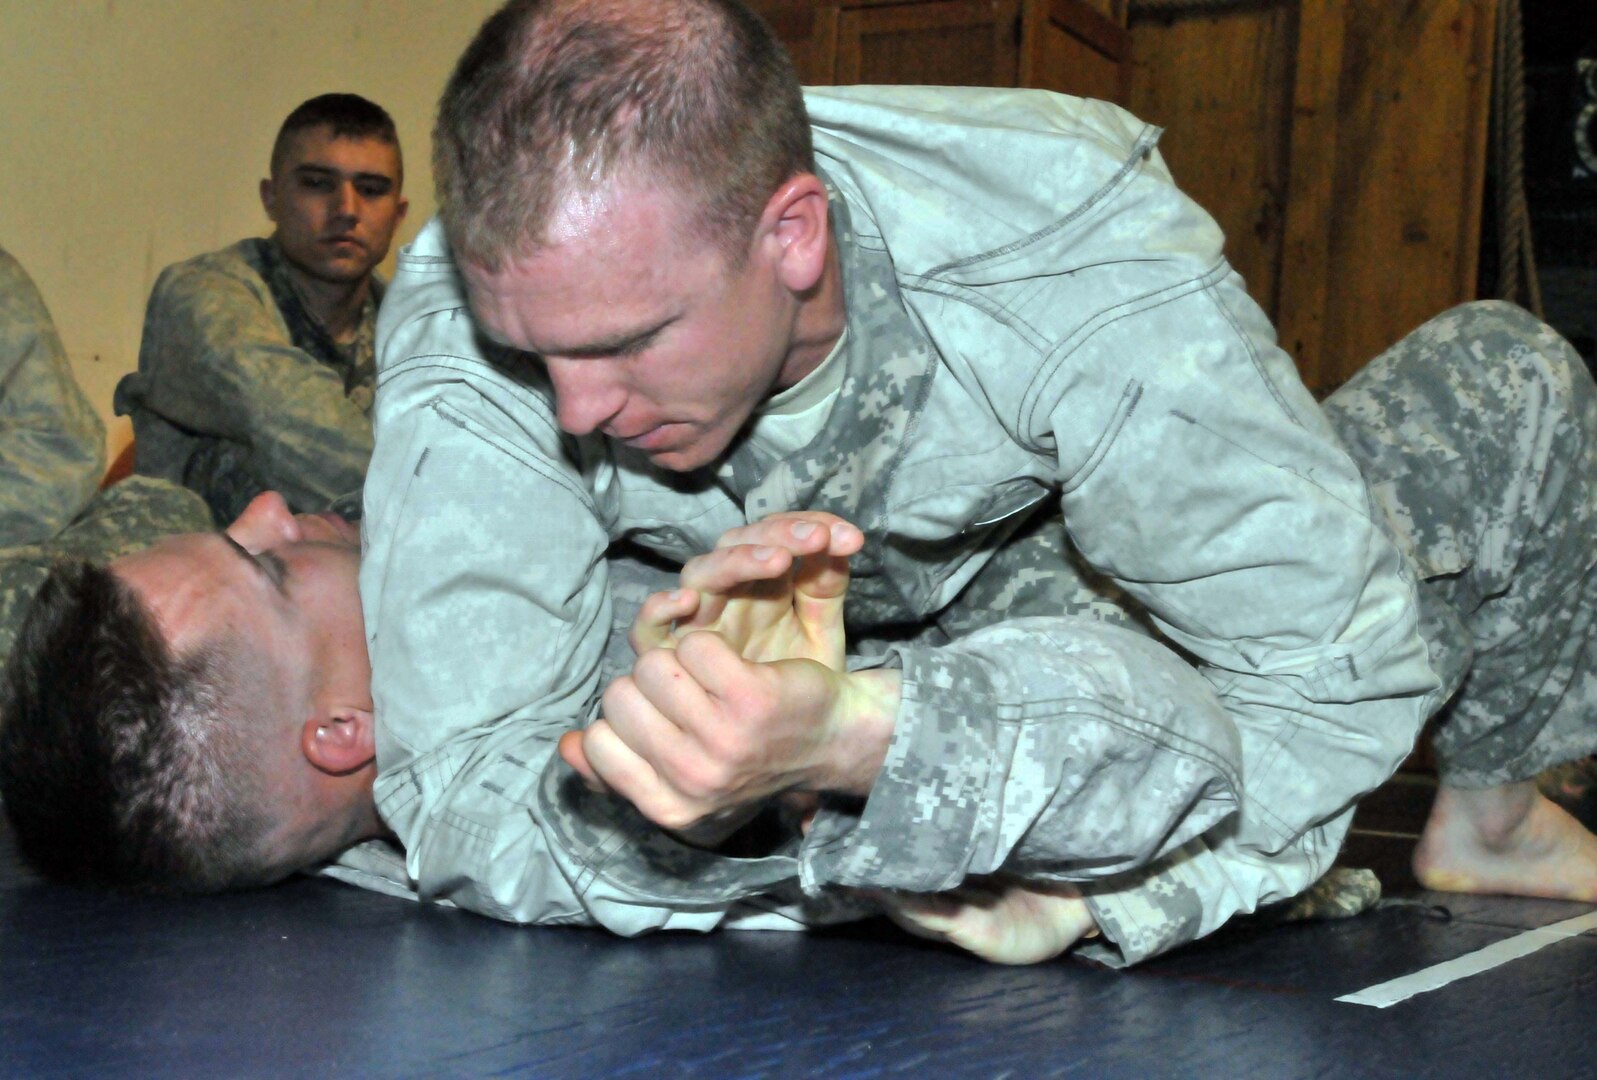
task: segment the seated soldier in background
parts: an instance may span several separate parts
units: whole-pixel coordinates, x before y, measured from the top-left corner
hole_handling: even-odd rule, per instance
[[[162,273],[149,299],[137,372],[122,379],[114,401],[118,413],[131,416],[136,438],[136,472],[178,482],[204,496],[218,525],[231,521],[260,491],[280,490],[296,510],[318,510],[362,483],[372,447],[370,414],[374,380],[374,330],[383,284],[374,274],[406,212],[401,154],[393,121],[381,107],[354,94],[327,94],[305,101],[286,118],[273,146],[270,177],[259,182],[262,205],[277,228],[268,239],[252,238],[169,267]]]
[[[202,502],[190,493],[157,480],[142,478],[99,492],[105,465],[104,427],[76,381],[43,299],[21,265],[0,247],[0,661],[9,654],[23,615],[54,559],[65,557],[103,561],[114,559],[173,532],[203,527],[208,517]]]
[[[403,865],[351,844],[389,834],[373,802],[375,718],[358,589],[359,543],[354,529],[334,515],[291,515],[278,495],[260,495],[226,532],[178,536],[103,568],[84,563],[59,569],[43,589],[9,670],[0,748],[0,790],[24,855],[53,877],[143,888],[204,891],[263,884],[344,854],[342,876],[374,888],[413,888]],[[1479,772],[1452,766],[1414,858],[1419,879],[1433,889],[1597,899],[1597,840],[1537,793],[1530,777],[1552,761],[1591,752],[1595,731],[1581,681],[1597,615],[1592,555],[1597,549],[1597,388],[1564,343],[1519,310],[1482,304],[1439,317],[1371,365],[1326,403],[1326,414],[1370,481],[1385,523],[1416,576],[1430,660],[1455,688],[1441,736]],[[948,892],[876,895],[899,922],[1001,962],[1041,960],[1095,934],[1091,910],[1077,892],[1178,848],[1194,829],[1222,828],[1238,802],[1237,748],[1222,722],[1159,705],[1196,673],[1151,637],[1091,614],[1062,620],[1061,643],[1075,659],[1034,677],[1067,694],[1072,680],[1112,695],[1145,724],[1099,725],[1089,713],[1044,710],[1012,717],[1006,775],[1029,778],[1035,798],[1007,801],[969,843],[978,853]],[[860,913],[850,890],[799,882],[792,829],[760,858],[726,857],[703,832],[687,838],[652,827],[619,800],[583,790],[552,754],[543,765],[479,776],[500,802],[475,871],[511,901],[488,915],[529,923],[595,923],[617,929],[792,925]],[[831,515],[796,512],[746,526],[682,569],[683,591],[656,595],[642,607],[633,640],[645,648],[678,636],[676,657],[648,647],[630,671],[613,644],[603,663],[605,717],[561,749],[600,788],[584,757],[596,731],[635,742],[643,713],[654,709],[689,747],[708,718],[682,715],[680,692],[716,663],[756,675],[783,665],[820,685],[841,674],[847,563],[866,537]],[[922,857],[916,842],[883,854],[886,875]],[[1155,812],[1173,787],[1187,796],[1177,817]],[[1085,777],[1061,766],[1081,754],[1102,764]],[[1537,692],[1559,687],[1566,700],[1549,712]]]

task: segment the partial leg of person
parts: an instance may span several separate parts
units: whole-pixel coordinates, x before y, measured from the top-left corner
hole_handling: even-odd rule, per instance
[[[1538,772],[1597,750],[1597,389],[1579,356],[1549,328],[1512,304],[1467,304],[1432,320],[1377,359],[1326,402],[1326,412],[1366,473],[1373,496],[1417,568],[1423,629],[1435,667],[1456,691],[1437,719],[1433,737],[1442,783],[1413,861],[1420,882],[1441,890],[1597,900],[1597,838],[1536,789]]]
[[[60,534],[45,543],[0,551],[0,664],[8,657],[37,590],[55,563],[67,559],[82,559],[101,564],[143,548],[163,537],[177,533],[212,530],[210,513],[198,495],[168,482],[147,477],[131,477],[96,494],[82,512]]]

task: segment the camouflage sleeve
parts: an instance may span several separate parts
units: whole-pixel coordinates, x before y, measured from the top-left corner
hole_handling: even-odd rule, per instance
[[[93,496],[105,468],[104,427],[76,382],[63,348],[41,296],[21,266],[0,249],[0,548],[41,542],[65,527]]]
[[[432,879],[453,857],[448,808],[477,785],[457,773],[479,769],[476,746],[493,730],[520,732],[519,755],[540,765],[560,733],[583,722],[597,696],[600,663],[610,626],[604,553],[608,540],[581,488],[555,456],[542,454],[532,433],[513,446],[481,428],[464,391],[430,402],[431,386],[414,391],[416,405],[387,413],[364,493],[362,596],[372,663],[374,700],[380,716],[378,806],[415,860],[420,878]],[[385,382],[385,407],[411,396],[418,379],[401,374]]]
[[[217,268],[181,264],[167,269],[156,284],[147,309],[140,354],[140,405],[178,427],[239,446],[262,489],[280,491],[296,511],[318,510],[361,484],[372,448],[371,421],[358,403],[346,396],[341,375],[294,344],[263,281]],[[199,488],[201,481],[185,479],[189,486]]]
[[[587,482],[570,460],[547,407],[533,389],[474,358],[440,355],[444,340],[465,351],[472,345],[449,337],[450,312],[403,325],[386,336],[383,390],[378,406],[381,432],[364,490],[362,592],[379,725],[374,793],[379,812],[406,849],[407,873],[423,900],[447,901],[505,921],[546,923],[598,923],[625,935],[658,928],[710,929],[723,921],[738,898],[795,875],[791,856],[752,872],[741,863],[684,848],[614,801],[588,797],[554,751],[558,735],[585,722],[594,708],[613,626],[607,532],[598,518]]]
[[[1010,619],[941,647],[894,645],[883,660],[902,669],[902,704],[883,768],[861,812],[835,805],[819,815],[805,842],[801,868],[807,891],[835,884],[931,892],[953,888],[969,875],[1003,871],[1035,879],[1091,881],[1145,865],[1232,815],[1241,785],[1235,730],[1198,675],[1175,654],[1150,638],[1089,618]]]

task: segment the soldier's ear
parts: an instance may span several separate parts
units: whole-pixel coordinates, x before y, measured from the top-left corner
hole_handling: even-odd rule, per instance
[[[825,186],[814,173],[800,173],[786,180],[769,199],[762,215],[757,236],[775,245],[774,251],[781,280],[794,293],[805,293],[819,282],[825,269],[830,243],[828,198]]]
[[[375,755],[373,717],[371,711],[350,707],[340,707],[307,720],[301,728],[301,749],[306,759],[320,771],[337,776],[345,775],[362,768],[371,762]]]
[[[262,179],[259,183],[259,193],[263,208],[269,220],[276,223],[277,219],[275,207],[275,188],[270,177]]]

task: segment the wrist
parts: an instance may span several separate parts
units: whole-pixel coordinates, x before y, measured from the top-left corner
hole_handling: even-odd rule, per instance
[[[867,669],[839,675],[841,686],[832,707],[832,737],[828,766],[817,790],[863,797],[869,794],[883,765],[897,720],[901,690],[900,672],[895,669]]]

